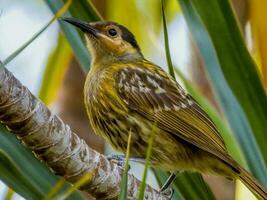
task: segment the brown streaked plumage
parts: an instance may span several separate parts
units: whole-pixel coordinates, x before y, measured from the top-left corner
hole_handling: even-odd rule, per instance
[[[127,146],[127,139],[131,129],[132,135],[132,142],[131,155],[137,157],[145,157],[147,145],[152,129],[156,131],[152,150],[151,161],[153,165],[170,171],[183,170],[198,171],[204,173],[212,173],[235,179],[238,178],[246,184],[251,191],[261,199],[267,199],[267,190],[262,186],[244,169],[236,162],[231,157],[227,152],[224,143],[213,122],[192,97],[184,91],[180,85],[158,66],[146,60],[141,53],[140,49],[133,35],[124,27],[113,22],[106,22],[88,23],[69,18],[64,20],[82,29],[85,33],[88,46],[93,58],[91,69],[88,74],[84,89],[85,103],[90,122],[96,133],[99,134],[109,141],[114,148],[125,153]]]

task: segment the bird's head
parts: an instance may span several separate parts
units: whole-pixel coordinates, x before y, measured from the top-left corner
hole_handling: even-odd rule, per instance
[[[77,19],[71,18],[63,18],[63,20],[77,27],[85,33],[86,43],[87,41],[87,46],[92,55],[95,62],[100,62],[107,61],[109,62],[113,60],[116,61],[121,61],[137,59],[141,59],[143,58],[142,54],[133,34],[125,27],[121,25],[114,22],[101,22],[103,21],[89,23]]]

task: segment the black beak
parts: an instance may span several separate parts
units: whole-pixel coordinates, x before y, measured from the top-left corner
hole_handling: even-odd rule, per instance
[[[96,37],[97,37],[98,33],[98,32],[93,26],[86,22],[73,18],[68,17],[65,17],[61,18],[61,20],[65,21],[77,27],[82,31],[86,33],[89,33]]]

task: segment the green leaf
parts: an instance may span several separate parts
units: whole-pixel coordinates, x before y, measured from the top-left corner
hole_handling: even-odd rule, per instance
[[[73,1],[73,3],[70,8],[70,12],[73,17],[81,19],[87,21],[98,21],[103,20],[103,19],[98,12],[92,3],[91,0],[81,0],[77,1]]]
[[[48,168],[35,158],[33,154],[22,145],[20,141],[18,141],[12,133],[8,132],[4,126],[0,124],[0,169],[0,179],[15,190],[18,193],[22,196],[28,199],[42,199],[48,191],[50,191],[54,184],[57,182],[58,178],[49,171]],[[3,67],[14,58],[37,38],[53,21],[64,13],[68,8],[72,0],[68,0],[66,4],[62,6],[52,19],[37,33],[33,37],[7,58],[4,62],[0,62],[1,67]],[[82,199],[80,195],[76,191],[69,199]],[[65,184],[64,186],[65,188],[70,184]]]
[[[168,35],[168,31],[166,21],[164,9],[164,2],[166,1],[162,0],[161,1],[161,5],[162,15],[163,25],[164,37],[165,51],[166,57],[169,73],[175,80],[174,66],[173,68],[173,66],[171,58],[169,44]]]
[[[266,164],[267,164],[267,148],[266,146],[267,136],[266,132],[267,128],[267,97],[260,79],[257,73],[255,64],[248,51],[239,28],[230,4],[229,1],[211,0],[209,2],[209,8],[198,0],[192,0],[192,4],[198,13],[204,24],[206,29],[209,34],[212,41],[222,70],[227,81],[238,101],[244,111],[252,129]]]
[[[42,82],[39,93],[39,97],[46,105],[50,105],[55,99],[57,96],[58,91],[64,78],[65,73],[68,67],[72,57],[72,53],[71,48],[70,48],[68,43],[61,33],[58,38],[58,43],[56,49],[50,54],[44,73]]]
[[[7,188],[7,191],[5,195],[4,200],[12,200],[14,196],[15,193],[14,190],[10,189],[12,188]]]
[[[76,57],[81,65],[82,69],[86,72],[88,72],[90,67],[90,56],[81,36],[75,28],[69,24],[65,22],[59,21],[60,26],[71,46],[73,50]],[[76,18],[85,20],[90,21],[96,21],[101,20],[101,18],[94,7],[92,5],[89,0],[82,0],[76,1],[78,0],[72,2],[72,4],[68,13],[67,11],[65,16],[72,16]],[[56,13],[57,11],[64,3],[62,0],[45,0],[45,1],[53,13]]]
[[[4,181],[4,182],[8,182],[9,186],[13,188],[17,188],[17,192],[23,194],[24,197],[37,199],[41,197],[39,193],[36,189],[36,187],[33,187],[33,183],[32,185],[30,177],[28,177],[24,176],[14,162],[4,151],[0,150],[0,171],[1,171],[0,175],[0,179]]]
[[[178,173],[176,178],[173,183],[172,186],[176,193],[174,193],[174,197],[176,197],[172,199],[179,199],[188,200],[186,199],[195,200],[204,200],[202,199],[208,200],[210,199],[215,200],[215,198],[212,192],[208,186],[204,187],[199,187],[199,184],[206,185],[206,184],[203,179],[198,173],[186,172],[181,172],[179,173]],[[169,176],[171,174],[157,169],[155,170],[154,170],[156,177],[160,185],[161,186],[166,180]]]
[[[120,192],[119,199],[122,200],[128,199],[127,198],[127,194],[128,178],[129,162],[130,153],[131,145],[131,138],[132,134],[131,129],[128,137],[127,149],[125,161],[125,166],[123,174],[121,183],[120,184]]]
[[[176,73],[182,81],[185,86],[185,87],[189,93],[193,96],[205,111],[211,118],[214,123],[219,131],[220,134],[223,138],[226,145],[227,149],[232,156],[240,163],[244,165],[242,166],[247,166],[247,164],[245,161],[244,155],[243,155],[239,145],[235,138],[234,138],[232,133],[229,129],[225,122],[222,118],[217,111],[205,97],[201,95],[201,94],[194,86],[190,81],[186,79],[184,75],[178,68],[174,68]]]
[[[1,67],[6,65],[7,64],[12,60],[19,54],[29,45],[42,33],[59,17],[64,14],[69,7],[72,1],[73,0],[68,0],[66,4],[65,5],[63,4],[60,8],[55,14],[53,18],[40,30],[35,34],[25,43],[18,49],[14,52],[7,58],[2,62]]]
[[[182,196],[186,199],[193,199],[191,200],[198,199],[215,199],[215,198],[208,185],[206,184],[201,175],[197,173],[191,176],[188,173],[187,176],[180,175],[180,179],[176,178],[176,180],[173,186],[176,190]],[[165,16],[163,4],[163,0],[161,1],[162,7],[163,24],[165,43],[165,48],[166,56],[170,74],[175,78],[174,69],[173,65],[172,64],[168,41],[168,34]],[[185,181],[188,184],[184,187],[180,187]],[[178,181],[181,180],[183,181],[183,183]],[[192,187],[192,186],[196,186],[197,188]],[[193,190],[191,189],[194,188]]]
[[[244,156],[239,148],[239,145],[226,125],[224,121],[219,115],[217,111],[212,106],[207,99],[200,94],[197,89],[193,86],[191,82],[187,80],[183,74],[178,68],[174,68],[176,73],[179,77],[185,86],[187,90],[198,102],[211,118],[220,132],[225,142],[230,154],[238,161],[244,165],[246,166]],[[174,182],[173,186],[176,192],[174,195],[173,199],[186,199],[186,197],[190,191],[192,183],[193,183],[192,189],[193,187],[194,189],[195,182],[190,183],[186,183],[186,179],[187,177],[190,181],[190,173],[180,173],[182,174],[178,174],[178,179]],[[155,174],[158,181],[162,185],[167,179],[170,174],[159,170],[156,170]],[[189,188],[189,190],[184,188],[186,184]],[[204,196],[206,194],[201,194],[204,195],[200,198],[209,198]],[[207,194],[211,194],[209,189],[206,190],[210,193]],[[193,193],[198,194],[198,191]],[[193,194],[195,199],[197,197]],[[191,175],[195,177],[195,174]],[[198,179],[198,177],[195,178]]]
[[[22,196],[27,199],[42,199],[53,187],[59,179],[59,178],[52,174],[48,168],[34,157],[34,155],[20,143],[16,137],[6,130],[6,128],[2,125],[0,125],[0,179]],[[76,192],[68,199],[73,199],[78,200],[83,198]],[[63,189],[67,187],[70,184],[65,184]]]
[[[215,198],[212,192],[209,187],[199,187],[199,185],[206,185],[206,184],[202,177],[197,173],[183,172],[179,174],[178,173],[177,177],[174,182],[173,186],[176,191],[180,191],[181,196],[185,197],[183,198],[186,199],[213,199],[215,200]]]
[[[60,200],[64,200],[66,199],[77,190],[87,183],[88,182],[90,182],[94,176],[94,174],[92,173],[85,173],[83,176],[72,185],[64,192],[56,197],[55,198],[55,199]]]
[[[48,192],[43,200],[53,200],[54,198],[59,192],[64,185],[64,184],[66,181],[63,177],[59,179],[59,180],[49,192]]]
[[[214,88],[214,91],[231,128],[240,145],[242,151],[250,170],[263,184],[267,185],[267,176],[266,167],[261,153],[266,154],[267,150],[261,152],[255,140],[255,138],[251,128],[253,122],[246,115],[244,105],[248,106],[247,95],[249,90],[243,91],[248,83],[254,85],[254,81],[243,80],[244,85],[239,85],[239,92],[237,92],[237,87],[232,89],[237,93],[247,93],[240,96],[245,95],[243,103],[239,104],[233,93],[226,82],[223,74],[221,68],[224,70],[225,75],[230,76],[232,80],[229,85],[236,83],[240,84],[240,80],[241,73],[245,73],[244,65],[251,69],[251,61],[246,61],[251,59],[250,58],[244,49],[245,47],[241,39],[236,38],[240,43],[233,46],[232,40],[229,40],[230,35],[229,28],[225,26],[224,20],[228,20],[229,17],[225,17],[225,19],[217,0],[211,0],[208,7],[206,2],[199,1],[179,0],[184,15],[191,32],[206,64],[208,74]],[[223,8],[224,12],[232,16],[230,20],[232,22],[228,26],[232,27],[231,35],[232,33],[235,38],[240,34],[238,28],[233,26],[237,26],[235,22],[234,25],[232,21],[233,14]],[[201,3],[202,2],[202,7],[206,6],[208,18],[205,17],[201,19],[193,6],[197,4],[201,16],[206,14],[199,8]],[[210,23],[208,26],[211,32],[215,30],[211,29],[217,27],[217,34],[213,33],[211,42],[211,40],[204,26],[203,21],[207,24]],[[221,50],[218,49],[218,44],[215,50],[212,41],[221,44],[224,43],[225,45],[220,46]],[[250,98],[262,98],[261,90],[258,95]],[[255,77],[255,73],[253,71],[252,74],[246,73],[248,77]],[[257,116],[254,121],[258,120],[262,121],[261,114],[259,114],[260,120]],[[233,48],[235,52],[231,57],[228,53],[233,51]],[[234,60],[240,62],[233,66]],[[252,109],[256,102],[250,105]],[[264,106],[264,104],[258,105],[257,103],[257,107]],[[218,26],[225,27],[222,29],[218,28]],[[233,69],[228,69],[228,64]],[[236,71],[236,67],[241,68]],[[258,85],[258,81],[256,81],[256,87]],[[237,82],[233,79],[239,79]],[[221,2],[227,2],[229,1],[219,1]],[[241,98],[238,94],[237,98]],[[262,130],[261,126],[258,130]],[[229,41],[231,44],[227,45]],[[259,101],[264,101],[264,99]],[[263,142],[267,140],[262,140]]]
[[[157,181],[160,187],[163,186],[163,185],[166,181],[170,175],[171,174],[164,171],[157,169],[153,169],[154,174]],[[184,199],[180,193],[178,192],[181,190],[177,190],[175,185],[174,189],[174,193],[172,199],[173,200],[184,200]]]
[[[144,199],[144,195],[146,186],[146,181],[148,168],[149,166],[150,160],[152,149],[154,139],[155,135],[155,130],[156,126],[155,123],[152,129],[151,134],[151,135],[149,139],[148,145],[146,153],[146,158],[145,165],[143,173],[142,181],[140,186],[138,196],[138,200],[142,200]]]

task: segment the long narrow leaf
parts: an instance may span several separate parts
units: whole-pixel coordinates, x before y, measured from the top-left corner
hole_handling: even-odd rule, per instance
[[[64,183],[67,181],[62,177],[47,194],[43,200],[53,200],[54,198],[60,191],[64,185]]]
[[[255,137],[266,165],[267,165],[267,145],[266,147],[267,136],[266,132],[267,128],[267,97],[256,70],[256,66],[247,49],[230,4],[228,0],[223,1],[219,0],[210,0],[207,2],[196,0],[191,0],[192,5],[198,14],[204,25],[212,41],[222,71],[226,80],[237,99],[244,112]]]
[[[207,199],[215,199],[207,184],[205,182],[200,174],[195,174],[194,177],[187,173],[187,177],[181,175],[182,178],[179,180],[183,180],[183,182],[187,182],[187,187],[180,187],[181,185],[178,179],[176,179],[176,181],[174,185],[174,187],[178,193],[182,195],[185,199],[203,199],[204,196],[206,200]],[[174,69],[171,59],[170,51],[169,49],[168,34],[165,16],[163,4],[163,0],[161,1],[162,7],[163,24],[165,43],[165,50],[170,74],[175,78]],[[192,185],[196,185],[197,189],[193,190],[191,189]],[[199,194],[196,193],[197,190],[200,190]],[[210,191],[210,192],[207,193],[207,191]],[[203,196],[199,195],[202,194]]]
[[[8,132],[4,126],[0,124],[0,148],[1,152],[0,173],[0,179],[15,190],[19,194],[27,199],[42,199],[51,189],[57,182],[59,178],[54,175],[39,161],[35,158],[33,154],[20,143],[15,137],[15,136]],[[80,195],[76,192],[69,198],[72,199],[78,200],[82,199]],[[67,188],[69,184],[65,184],[63,188]]]
[[[88,21],[98,21],[103,20],[102,16],[100,14],[96,9],[92,3],[91,0],[81,0],[77,1],[74,1],[70,8],[70,12],[73,17],[74,17]]]
[[[166,21],[164,7],[164,0],[161,0],[161,5],[162,15],[163,23],[164,39],[165,48],[166,58],[168,66],[169,73],[175,80],[175,77],[174,68],[172,63],[170,51],[169,44],[168,35],[168,31]]]
[[[182,81],[185,86],[187,90],[197,101],[211,118],[215,124],[224,140],[228,151],[239,163],[243,164],[243,166],[247,166],[244,156],[241,151],[238,143],[233,136],[233,135],[225,123],[226,123],[219,115],[217,111],[215,109],[204,96],[203,97],[200,93],[193,85],[189,80],[187,80],[183,73],[177,68],[174,68],[176,73]]]
[[[38,161],[30,151],[25,149],[21,143],[0,124],[0,148],[1,152],[0,173],[1,180],[11,187],[17,192],[24,197],[28,199],[41,199],[53,186],[57,181],[58,178],[54,175],[44,166]],[[8,57],[4,62],[0,62],[1,67],[2,67],[9,62],[14,58],[25,48],[39,36],[53,21],[64,13],[72,2],[69,0],[56,14],[50,21],[46,26],[45,26],[20,48]],[[69,198],[81,199],[80,195],[76,193]],[[64,187],[68,186],[65,183]]]
[[[65,73],[68,67],[72,57],[72,52],[70,47],[64,36],[60,34],[58,39],[58,43],[56,48],[51,54],[48,59],[48,60],[43,77],[43,78],[38,97],[47,105],[50,105],[56,97],[59,89],[63,80]]]
[[[61,7],[55,14],[53,18],[40,30],[35,34],[25,43],[18,49],[7,58],[4,60],[1,66],[5,66],[7,64],[12,60],[19,54],[29,45],[42,33],[59,17],[64,14],[71,4],[72,0],[68,0],[66,4]]]
[[[167,173],[163,171],[158,169],[154,169],[153,172],[154,170],[155,177],[160,187],[164,186],[163,185],[166,181],[170,175],[170,173]],[[179,190],[175,190],[174,194],[173,195],[172,200],[184,200],[184,199],[180,193],[179,195]]]
[[[190,30],[194,38],[203,58],[206,63],[207,70],[215,92],[224,113],[233,132],[239,143],[249,168],[251,171],[262,183],[267,184],[267,180],[266,167],[254,137],[249,123],[243,111],[225,80],[218,61],[217,56],[210,39],[199,17],[193,7],[190,1],[186,0],[179,0],[184,15]],[[221,30],[220,35],[224,32]]]
[[[128,178],[129,162],[130,153],[131,145],[131,135],[132,137],[131,129],[128,137],[127,149],[125,161],[125,168],[123,173],[122,180],[120,184],[120,191],[119,200],[122,200],[127,199],[127,194]]]
[[[14,190],[13,190],[10,188],[8,188],[7,191],[6,196],[5,194],[4,200],[12,200],[14,196],[15,193]]]
[[[12,188],[16,188],[18,193],[23,194],[24,197],[31,198],[39,198],[41,197],[40,192],[35,189],[37,188],[32,185],[30,178],[32,177],[27,177],[23,175],[23,174],[13,161],[5,152],[1,150],[0,153],[0,168],[1,172],[0,176],[1,180],[2,180],[9,183],[9,184]]]
[[[90,64],[90,59],[91,59],[88,51],[84,43],[82,38],[79,34],[76,29],[75,29],[70,25],[61,21],[59,21],[59,23],[74,52],[75,55],[81,65],[82,69],[86,72],[90,71],[89,70]],[[69,12],[66,12],[66,16],[73,16],[73,17],[89,21],[94,21],[101,20],[101,18],[94,7],[92,5],[89,0],[81,0],[77,1],[73,1],[73,3],[71,7]],[[45,0],[45,1],[50,8],[53,13],[56,13],[59,8],[64,4],[62,0]]]
[[[142,181],[139,189],[138,200],[142,200],[144,199],[144,195],[146,186],[146,181],[147,173],[150,161],[151,154],[152,150],[153,143],[155,135],[155,128],[156,126],[154,125],[151,132],[151,136],[150,136],[147,149],[146,153],[146,157],[145,166],[143,173]]]
[[[253,44],[255,48],[256,46],[256,60],[257,60],[259,64],[260,62],[259,67],[262,77],[263,83],[265,87],[265,91],[267,91],[267,37],[266,39],[267,31],[267,25],[266,21],[267,17],[267,13],[265,12],[267,8],[267,1],[258,0],[254,0],[250,2],[249,7],[250,19],[250,23],[253,34]]]
[[[205,186],[206,184],[202,177],[197,173],[183,172],[179,174],[178,173],[177,177],[174,182],[173,186],[175,190],[176,191],[180,191],[180,193],[186,200],[189,199],[196,199],[200,200],[204,199],[206,200],[211,199],[215,200],[214,194],[212,192],[208,186],[204,187],[200,187],[200,185],[204,185]]]
[[[88,182],[93,178],[93,174],[91,173],[87,173],[85,174],[77,181],[66,190],[63,194],[56,197],[55,199],[59,200],[63,200],[67,199],[70,195],[80,188]]]

